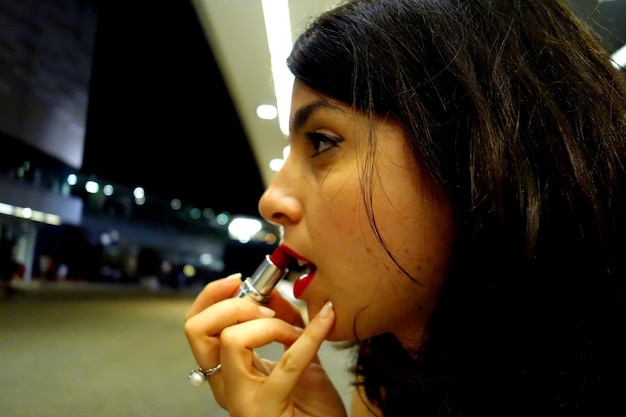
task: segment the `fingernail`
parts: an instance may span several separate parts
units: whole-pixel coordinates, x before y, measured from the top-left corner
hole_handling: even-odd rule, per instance
[[[272,317],[276,314],[275,311],[267,307],[263,306],[259,306],[258,308],[262,315],[266,317]]]
[[[319,312],[318,315],[320,318],[327,318],[330,314],[333,309],[333,304],[331,301],[327,301]]]
[[[241,281],[242,274],[238,272],[239,273],[234,273],[230,275],[223,279],[228,280],[235,280]]]
[[[304,329],[301,327],[297,326],[293,326],[294,330],[296,330],[296,332],[301,333],[303,333]]]

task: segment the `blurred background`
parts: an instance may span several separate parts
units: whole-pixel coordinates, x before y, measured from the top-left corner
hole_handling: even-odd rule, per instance
[[[182,333],[183,314],[203,284],[236,271],[249,276],[265,254],[271,252],[280,239],[280,230],[258,216],[257,201],[288,153],[286,123],[292,78],[283,64],[293,41],[311,16],[334,5],[338,0],[162,0],[150,2],[111,0],[0,0],[0,297],[0,416],[222,415],[207,395],[187,385],[186,374],[194,365]],[[593,29],[612,55],[616,66],[625,66],[626,0],[568,0],[571,6]],[[343,387],[346,358],[330,347],[323,351]]]

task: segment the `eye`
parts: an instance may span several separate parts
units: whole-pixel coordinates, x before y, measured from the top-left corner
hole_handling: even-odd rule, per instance
[[[305,135],[313,148],[316,152],[312,156],[317,156],[322,153],[338,145],[342,141],[340,138],[326,134],[317,132],[307,132]]]

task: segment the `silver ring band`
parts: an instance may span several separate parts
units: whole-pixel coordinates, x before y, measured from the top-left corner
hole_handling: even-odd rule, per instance
[[[195,386],[200,386],[205,382],[207,377],[211,376],[218,372],[221,368],[221,364],[214,367],[207,370],[198,369],[190,372],[188,378],[191,384]]]

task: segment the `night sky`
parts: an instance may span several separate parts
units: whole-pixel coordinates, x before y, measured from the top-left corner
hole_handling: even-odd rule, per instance
[[[177,197],[217,211],[225,210],[235,214],[258,215],[257,202],[264,188],[257,166],[232,102],[191,2],[178,0],[162,0],[150,3],[118,0],[91,0],[96,6],[99,16],[86,130],[84,169],[111,181],[144,186],[147,192],[167,199]],[[605,37],[612,48],[620,47],[626,37],[625,28],[626,2],[603,2],[598,5],[590,0],[570,0],[583,18],[590,21],[601,37]],[[211,116],[215,108],[218,114]]]
[[[173,0],[146,3],[145,2],[101,1],[97,7],[99,17],[95,46],[87,121],[83,170],[110,181],[143,186],[147,193],[168,199],[175,197],[220,211],[225,210],[235,214],[258,215],[257,202],[264,188],[258,169],[232,101],[191,3],[187,1]]]

